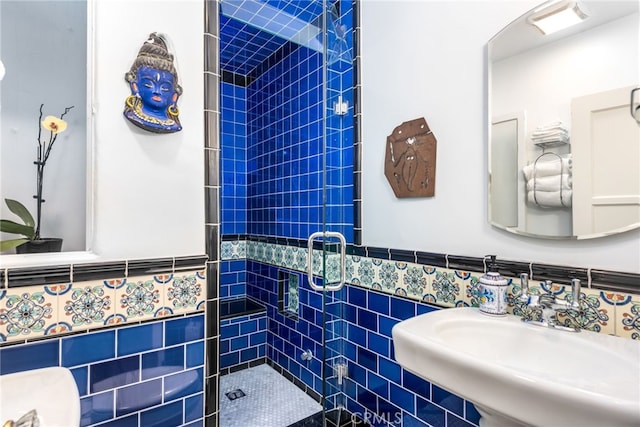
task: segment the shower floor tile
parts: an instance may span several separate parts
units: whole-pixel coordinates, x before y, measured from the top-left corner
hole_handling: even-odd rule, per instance
[[[268,365],[264,364],[229,374],[220,377],[219,397],[220,407],[219,417],[220,427],[285,427],[304,419],[322,410],[321,405]],[[240,390],[246,395],[230,400],[225,394]]]

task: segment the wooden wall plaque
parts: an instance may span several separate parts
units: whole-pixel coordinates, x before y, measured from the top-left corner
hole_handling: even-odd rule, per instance
[[[419,118],[410,121],[404,122],[393,130],[392,134],[388,136],[386,141],[385,174],[397,198],[422,197],[433,197],[435,193],[436,159],[436,149],[437,141],[424,118]]]

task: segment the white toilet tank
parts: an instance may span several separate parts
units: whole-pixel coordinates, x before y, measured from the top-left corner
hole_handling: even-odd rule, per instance
[[[51,367],[20,372],[0,376],[0,425],[4,425],[6,421],[11,420],[16,421],[31,410],[36,410],[41,427],[78,427],[80,422],[80,402],[78,390],[74,378],[68,369],[60,367]]]

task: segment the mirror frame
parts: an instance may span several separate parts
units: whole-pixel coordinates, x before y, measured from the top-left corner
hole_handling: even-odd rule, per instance
[[[570,240],[584,240],[605,237],[620,234],[639,229],[640,223],[636,223],[614,229],[604,232],[580,235],[569,235],[536,234],[500,224],[493,220],[492,213],[492,175],[493,125],[497,122],[502,122],[509,117],[513,119],[520,118],[526,123],[526,111],[522,109],[505,114],[498,117],[492,117],[492,64],[491,45],[513,27],[527,21],[528,16],[537,11],[549,6],[554,0],[548,0],[527,11],[507,24],[488,40],[486,47],[486,71],[487,93],[486,103],[487,113],[487,168],[487,222],[493,227],[513,234],[540,239],[569,241]],[[535,47],[537,48],[564,38],[572,37],[584,31],[584,29],[568,29],[568,33],[560,36],[554,35],[547,41]],[[526,139],[526,129],[517,129],[518,147],[522,142],[521,138]],[[518,185],[524,185],[524,178],[518,172]],[[519,161],[523,154],[519,148],[517,156]],[[604,22],[599,22],[588,29],[595,28]],[[614,18],[621,19],[625,15]],[[527,49],[531,49],[530,45]]]
[[[0,255],[0,269],[5,269],[17,267],[31,267],[78,263],[94,261],[100,257],[94,251],[94,235],[95,221],[94,194],[95,190],[94,181],[95,155],[95,110],[94,106],[95,94],[95,81],[96,21],[95,17],[97,0],[85,0],[87,8],[86,39],[87,58],[86,73],[86,101],[84,106],[86,125],[86,154],[85,195],[86,199],[85,210],[85,251],[72,251],[53,253],[27,254],[12,254]]]

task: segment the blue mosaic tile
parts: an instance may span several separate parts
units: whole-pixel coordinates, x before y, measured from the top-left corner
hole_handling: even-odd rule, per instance
[[[139,366],[140,360],[140,356],[129,356],[131,357],[117,359],[105,362],[93,364],[90,368],[90,391],[93,393],[110,389],[137,382],[140,378]]]
[[[179,347],[168,348],[144,354],[142,354],[142,367],[141,378],[144,380],[161,376],[180,371],[184,369],[184,346],[177,346]]]
[[[55,366],[59,366],[59,340],[49,340],[49,341],[33,343],[33,344],[18,345],[10,347],[0,348],[0,375],[8,374],[28,370]]]
[[[145,351],[160,348],[163,344],[163,325],[160,323],[152,323],[117,330],[117,340],[118,356],[122,356]]]
[[[165,321],[165,345],[170,346],[187,342],[204,339],[204,315],[198,315],[172,320]]]
[[[62,366],[68,367],[95,362],[115,357],[115,330],[92,333],[74,336],[62,339]]]
[[[136,412],[146,408],[154,406],[162,402],[162,379],[155,379],[157,380],[148,381],[121,388],[116,391],[116,415],[121,416],[132,412]]]
[[[81,406],[81,426],[86,426],[111,419],[114,415],[113,400],[113,391],[102,393],[82,398],[80,402]]]

